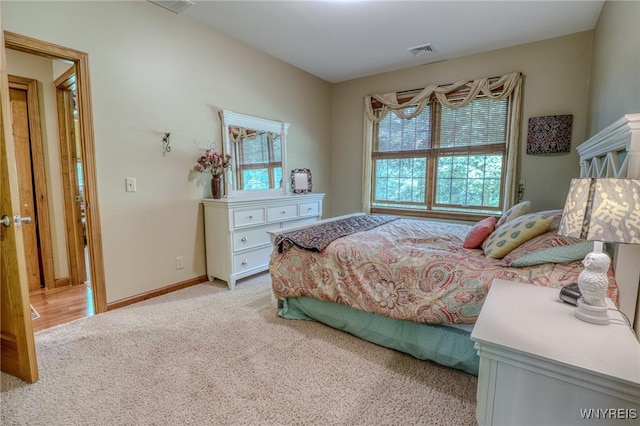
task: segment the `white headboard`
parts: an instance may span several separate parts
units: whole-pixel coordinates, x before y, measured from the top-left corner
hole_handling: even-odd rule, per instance
[[[581,177],[611,177],[640,179],[640,114],[627,114],[577,147],[577,151],[580,157],[580,163]],[[640,300],[639,296],[640,278],[640,245],[617,245],[613,263],[619,291],[619,307],[627,316],[634,325],[636,336],[640,338]]]

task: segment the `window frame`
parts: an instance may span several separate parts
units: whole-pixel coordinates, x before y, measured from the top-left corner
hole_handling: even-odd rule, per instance
[[[378,143],[379,122],[373,123],[371,138],[371,150],[369,154],[371,158],[370,177],[370,207],[371,213],[382,214],[398,214],[412,216],[440,218],[454,218],[462,220],[476,220],[491,215],[500,216],[505,206],[505,192],[509,135],[510,129],[513,94],[506,97],[505,137],[502,143],[475,146],[453,147],[440,148],[441,111],[444,106],[432,95],[428,103],[430,110],[430,148],[421,150],[382,152],[376,150]],[[502,165],[500,179],[499,202],[497,207],[472,206],[462,207],[460,205],[436,203],[437,167],[439,158],[444,156],[489,155],[499,153],[502,157]],[[398,207],[388,206],[394,203],[387,200],[377,200],[376,193],[377,160],[382,159],[421,158],[426,158],[425,189],[425,202],[407,202],[397,203]],[[398,92],[398,103],[407,102],[418,91]],[[468,90],[460,90],[449,95],[449,100],[461,100],[468,94]],[[374,111],[381,109],[382,105],[376,101],[372,101],[372,107]],[[410,205],[425,206],[419,209],[415,208],[403,207]],[[483,95],[479,95],[472,102],[479,98],[487,98]],[[387,206],[376,206],[375,203],[383,203]],[[480,208],[485,211],[479,213]]]

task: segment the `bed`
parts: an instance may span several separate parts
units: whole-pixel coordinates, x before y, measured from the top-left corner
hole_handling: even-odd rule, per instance
[[[383,346],[406,352],[420,359],[430,360],[477,375],[478,358],[469,335],[493,279],[498,278],[556,288],[575,282],[582,269],[581,261],[590,249],[586,241],[568,240],[555,233],[562,211],[528,212],[518,204],[508,211],[498,220],[498,225],[515,226],[533,219],[541,224],[533,235],[502,256],[492,257],[486,243],[493,235],[476,248],[463,248],[475,226],[392,217],[376,217],[360,214],[326,220],[312,227],[271,234],[275,245],[270,262],[273,294],[279,302],[279,315],[285,318],[315,320]],[[626,116],[580,146],[581,176],[615,174],[633,177],[634,172],[640,174],[637,125],[640,114]],[[610,275],[608,294],[633,321],[637,308],[638,262],[630,262],[637,254],[636,247],[616,248]],[[560,251],[564,257],[562,263],[552,263],[537,255],[550,249],[555,260]],[[608,161],[616,167],[604,166]]]

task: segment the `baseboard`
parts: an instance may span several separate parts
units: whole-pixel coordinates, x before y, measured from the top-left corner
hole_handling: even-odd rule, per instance
[[[208,277],[205,275],[177,283],[141,294],[113,302],[107,304],[107,311],[108,311],[120,308],[145,300],[165,294],[208,281]]]
[[[54,288],[68,286],[71,284],[70,279],[70,277],[65,277],[61,278],[56,278],[54,281]]]

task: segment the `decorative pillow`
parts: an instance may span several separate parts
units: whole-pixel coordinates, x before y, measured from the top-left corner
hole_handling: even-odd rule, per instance
[[[538,212],[539,214],[550,215],[548,216],[553,216],[553,220],[549,228],[549,231],[558,229],[562,217],[563,211],[562,209],[552,209],[554,210],[549,210]]]
[[[506,255],[503,259],[506,265],[514,267],[520,267],[538,265],[544,263],[570,263],[583,260],[587,254],[593,251],[593,242],[582,239],[557,235],[557,230],[552,230],[538,236],[523,244]]]
[[[495,258],[502,258],[517,247],[535,237],[547,231],[553,221],[554,217],[550,215],[538,213],[530,213],[511,220],[498,228],[486,239],[482,245],[483,250],[486,257]]]
[[[463,244],[463,247],[472,249],[480,247],[485,239],[494,231],[495,227],[496,219],[493,215],[480,221],[473,226],[469,231],[467,235]]]
[[[518,217],[530,212],[530,205],[531,207],[530,201],[524,201],[513,206],[505,212],[496,224],[496,229],[509,221],[510,221]]]

